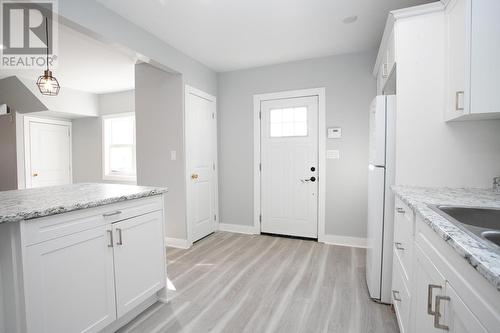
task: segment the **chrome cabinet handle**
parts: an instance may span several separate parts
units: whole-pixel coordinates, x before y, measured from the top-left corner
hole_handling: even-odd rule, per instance
[[[112,248],[113,246],[113,235],[112,230],[107,230],[107,232],[109,236],[109,242],[107,246]]]
[[[458,91],[456,92],[455,101],[455,107],[456,111],[463,111],[464,109],[464,107],[459,107],[459,99],[460,95],[464,96],[464,91]]]
[[[404,214],[405,212],[405,210],[403,208],[399,207],[396,208],[397,213]]]
[[[396,249],[399,250],[400,250],[404,251],[405,249],[406,248],[402,247],[402,243],[400,242],[394,242],[395,246]]]
[[[433,291],[433,289],[441,289],[443,288],[439,285],[429,284],[428,287],[428,292],[427,309],[427,313],[434,316],[436,313],[436,312],[432,310],[432,301],[433,295],[432,297]]]
[[[449,326],[440,323],[440,319],[442,315],[440,312],[440,307],[442,299],[443,300],[450,301],[450,297],[446,296],[442,296],[438,295],[435,299],[435,306],[434,323],[434,327],[440,329],[448,331],[449,330]]]
[[[118,210],[116,211],[102,214],[104,218],[105,217],[108,217],[120,214],[123,212]]]
[[[122,229],[118,228],[116,228],[116,229],[118,233],[118,240],[116,244],[119,245],[123,245],[122,234]]]
[[[392,290],[393,299],[398,302],[401,302],[401,298],[399,298],[399,293],[400,295],[399,291],[395,290]]]

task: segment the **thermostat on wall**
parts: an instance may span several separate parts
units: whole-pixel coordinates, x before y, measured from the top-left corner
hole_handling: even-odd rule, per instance
[[[342,131],[340,127],[335,127],[333,128],[328,128],[328,138],[331,139],[337,138],[341,138],[342,134]]]

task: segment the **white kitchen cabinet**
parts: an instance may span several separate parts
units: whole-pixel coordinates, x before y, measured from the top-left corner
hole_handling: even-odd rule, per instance
[[[115,273],[116,289],[117,315],[120,317],[141,303],[161,288],[165,286],[165,254],[162,236],[162,211],[157,211],[136,217],[113,224]]]
[[[498,86],[500,86],[500,29],[500,0],[451,0],[446,7],[445,11],[446,51],[446,120],[455,120],[500,118],[500,100],[498,96]]]
[[[384,94],[384,89],[388,80],[394,69],[396,64],[396,48],[395,43],[394,30],[393,29],[389,32],[384,34],[384,38],[380,49],[377,61],[380,62],[377,72],[377,94],[380,95]]]
[[[111,227],[103,225],[95,228],[30,246],[26,248],[24,274],[26,301],[26,320],[28,332],[50,333],[63,332],[96,332],[113,322],[116,318],[113,260],[113,249],[110,245]]]
[[[436,297],[445,295],[446,280],[429,259],[422,251],[418,245],[415,248],[415,268],[414,291],[413,297],[414,303],[414,331],[431,333],[436,332],[442,332],[442,329],[437,328],[435,324],[442,321],[443,314],[442,309],[436,309],[435,304]]]
[[[486,333],[488,332],[478,319],[467,306],[458,295],[454,288],[447,282],[445,289],[446,293],[445,297],[441,301],[444,313],[444,325],[448,327],[448,331],[452,333]]]

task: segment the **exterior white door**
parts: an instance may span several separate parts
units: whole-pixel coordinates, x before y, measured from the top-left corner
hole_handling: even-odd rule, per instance
[[[261,102],[261,232],[313,238],[317,238],[318,234],[318,108],[318,96],[303,97],[271,100]]]
[[[216,107],[215,98],[190,87],[186,87],[186,160],[187,174],[187,218],[191,243],[213,233],[216,229],[216,208],[217,202],[216,198],[217,184],[216,170],[217,148]]]
[[[44,120],[36,118],[27,118],[25,124],[25,139],[26,187],[29,188],[58,185],[70,184],[72,182],[71,175],[71,122]]]

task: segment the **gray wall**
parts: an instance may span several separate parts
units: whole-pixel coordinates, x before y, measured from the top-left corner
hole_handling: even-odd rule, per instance
[[[17,179],[17,167],[16,144],[16,117],[14,113],[6,115],[0,115],[0,191],[9,190],[13,190],[18,188]]]
[[[186,197],[185,182],[183,112],[183,85],[182,76],[168,73],[147,64],[137,64],[135,72],[135,86],[136,90],[135,103],[136,116],[137,174],[137,185],[168,186],[168,191],[166,198],[166,233],[169,238],[187,239],[186,220]],[[177,151],[177,157],[175,161],[170,160],[170,152],[173,150]]]
[[[221,223],[248,225],[253,225],[253,94],[319,87],[326,87],[327,127],[342,126],[343,139],[327,139],[327,149],[340,149],[341,160],[327,160],[326,183],[326,233],[330,234],[355,237],[365,237],[366,233],[368,138],[369,105],[376,92],[376,82],[371,73],[375,59],[375,52],[341,55],[219,74],[218,99],[219,111],[219,186]]]

